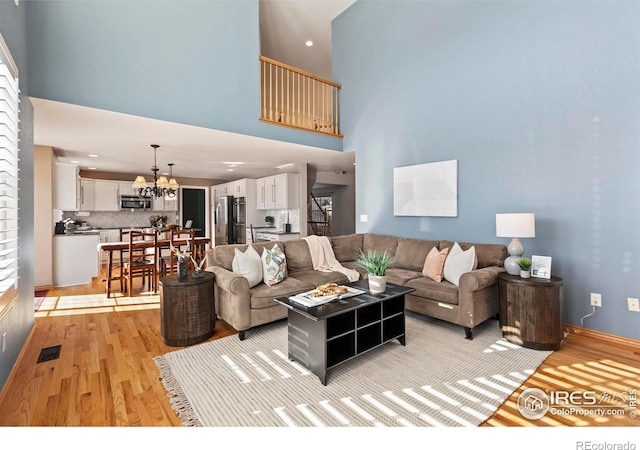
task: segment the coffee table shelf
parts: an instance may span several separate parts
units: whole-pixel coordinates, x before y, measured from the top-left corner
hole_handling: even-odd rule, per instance
[[[275,300],[288,308],[288,350],[289,358],[299,363],[310,370],[319,377],[322,383],[326,385],[327,371],[349,360],[395,339],[405,346],[405,310],[404,295],[414,289],[388,283],[386,293],[373,295],[366,292],[357,296],[314,307],[305,307],[286,298],[279,298]],[[350,285],[358,288],[367,289],[366,279]]]

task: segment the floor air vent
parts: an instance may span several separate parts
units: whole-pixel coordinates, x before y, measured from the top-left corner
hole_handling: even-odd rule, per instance
[[[41,351],[37,362],[39,363],[47,361],[54,360],[59,358],[60,354],[61,345],[56,345],[58,346],[49,347],[41,349]]]

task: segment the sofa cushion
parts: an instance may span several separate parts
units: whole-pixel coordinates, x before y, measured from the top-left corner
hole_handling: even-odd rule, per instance
[[[309,291],[315,287],[303,281],[290,277],[289,277],[278,283],[272,286],[261,283],[250,290],[250,309],[256,309],[269,308],[277,305],[274,300],[275,298],[282,297],[286,297],[303,292]]]
[[[508,255],[507,247],[502,244],[482,244],[463,242],[458,243],[463,250],[467,250],[474,245],[475,248],[476,256],[478,260],[478,264],[477,268],[482,268],[492,266],[504,266],[504,261]],[[450,248],[453,246],[453,242],[444,240],[440,242],[439,249]]]
[[[430,251],[425,260],[422,271],[422,275],[430,278],[436,282],[441,282],[443,278],[444,267],[445,261],[449,251],[449,248],[445,248],[440,251],[434,246]]]
[[[232,262],[232,271],[237,274],[244,276],[249,281],[249,287],[252,287],[263,281],[262,264],[261,258],[252,245],[249,245],[244,253],[237,248],[234,249],[235,256]]]
[[[313,270],[313,263],[307,242],[303,239],[297,239],[299,240],[285,241],[284,244],[284,250],[287,262],[287,267],[289,272],[304,270]]]
[[[363,245],[363,234],[348,234],[350,235],[334,236],[330,238],[335,257],[339,262],[343,263],[349,261],[355,261],[359,255]]]
[[[459,279],[461,275],[477,268],[477,260],[475,252],[475,247],[471,246],[468,250],[462,250],[458,243],[454,243],[445,261],[443,274],[445,279],[456,286],[459,284]]]
[[[422,240],[406,238],[398,238],[397,248],[395,252],[395,260],[391,267],[417,271],[422,271],[427,255],[432,248],[437,248],[439,244],[439,241]]]
[[[386,250],[388,254],[395,258],[399,238],[398,237],[383,235],[368,233],[366,233],[363,238],[362,250],[366,253],[367,250],[378,250],[383,252]]]
[[[427,277],[419,277],[408,281],[405,285],[415,289],[415,291],[411,293],[412,296],[419,297],[453,305],[458,305],[458,287],[447,281],[443,281],[439,283]]]
[[[316,287],[326,283],[333,282],[340,284],[345,284],[349,282],[348,278],[340,272],[323,272],[311,269],[303,271],[289,272],[289,277],[295,278],[310,284]]]
[[[403,285],[410,280],[416,278],[422,277],[421,273],[417,271],[413,271],[405,269],[393,268],[389,268],[386,273],[388,282]]]
[[[236,248],[243,252],[245,252],[248,246],[247,244],[234,244],[230,245],[218,245],[213,248],[210,257],[207,261],[208,265],[215,265],[220,266],[230,271],[233,269],[232,264]],[[251,244],[261,256],[263,248],[270,248],[275,244],[272,242],[265,242],[263,243],[257,243]],[[283,243],[279,242],[276,244],[282,249],[284,249]]]
[[[287,263],[285,255],[281,248],[274,244],[272,248],[264,248],[262,255],[263,280],[266,285],[272,286],[281,282],[287,277]]]

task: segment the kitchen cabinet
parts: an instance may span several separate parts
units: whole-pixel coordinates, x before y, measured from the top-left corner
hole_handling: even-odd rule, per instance
[[[275,232],[255,231],[255,242],[280,241],[287,241],[300,239],[300,233],[283,233]]]
[[[120,236],[120,231],[119,227],[114,229],[101,229],[99,232],[99,243],[106,243],[119,242],[121,241]],[[108,252],[100,252],[99,258],[100,264],[105,265],[108,259]]]
[[[299,174],[285,173],[273,176],[261,178],[256,180],[257,197],[257,209],[262,210],[287,209],[293,209],[298,208],[298,184]]]
[[[163,197],[157,198],[153,196],[152,203],[152,211],[178,211],[178,193],[177,193],[173,198]]]
[[[233,196],[237,198],[243,197],[242,198],[246,197],[247,187],[247,179],[239,179],[241,180],[237,180],[232,183],[233,187]]]
[[[55,162],[53,165],[52,182],[53,188],[53,209],[64,211],[77,211],[80,205],[80,187],[79,166],[75,164]]]
[[[226,183],[214,186],[216,187],[216,194],[218,197],[223,196],[229,196],[233,195],[233,182],[229,182],[231,183]]]
[[[84,211],[94,211],[94,180],[84,179],[80,179],[80,201],[79,210]]]
[[[133,189],[133,182],[126,182],[120,181],[119,184],[119,195],[123,195],[127,196],[138,195],[137,189]]]
[[[99,270],[97,257],[99,235],[97,234],[84,234],[58,235],[54,236],[53,249],[53,281],[55,286],[68,286],[84,284],[88,284],[92,282],[92,278],[98,276]]]
[[[101,180],[94,180],[94,211],[120,211],[119,190],[119,182],[115,181]]]

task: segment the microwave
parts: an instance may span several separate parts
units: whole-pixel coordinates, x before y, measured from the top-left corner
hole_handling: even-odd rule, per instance
[[[144,197],[123,195],[120,198],[120,203],[121,209],[151,209],[152,205],[152,201],[151,197]]]

